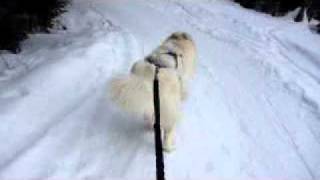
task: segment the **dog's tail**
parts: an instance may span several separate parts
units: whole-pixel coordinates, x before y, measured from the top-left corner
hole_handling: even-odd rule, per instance
[[[152,81],[143,78],[133,74],[125,76],[114,77],[109,84],[110,86],[110,94],[111,100],[115,103],[121,108],[125,110],[130,113],[134,113],[139,115],[143,115],[146,111],[153,112],[153,86]]]

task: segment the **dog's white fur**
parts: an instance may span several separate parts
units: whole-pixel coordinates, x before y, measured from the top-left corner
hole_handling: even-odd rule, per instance
[[[112,100],[128,112],[135,113],[141,117],[145,117],[149,121],[153,121],[154,112],[153,95],[153,82],[155,75],[155,66],[145,61],[138,61],[133,66],[129,75],[115,78],[111,80],[111,87],[110,91]],[[176,123],[181,117],[181,112],[180,108],[181,100],[181,86],[177,72],[175,70],[167,68],[160,68],[158,74],[160,94],[160,105],[161,127],[164,133],[164,150],[169,151],[173,149],[173,135]]]
[[[182,100],[186,99],[187,95],[187,88],[188,81],[192,79],[195,73],[196,65],[197,53],[196,46],[193,40],[189,34],[184,32],[175,32],[170,35],[167,39],[146,58],[147,59],[164,66],[169,67],[174,69],[176,64],[172,57],[165,53],[170,52],[175,52],[178,56],[177,60],[178,64],[177,70],[179,74],[182,85]]]
[[[197,54],[196,46],[193,40],[190,35],[184,32],[176,32],[172,34],[171,34],[162,44],[151,53],[150,57],[155,61],[161,64],[165,64],[169,67],[174,68],[174,61],[172,61],[172,59],[164,56],[168,56],[164,53],[171,51],[171,52],[175,52],[179,57],[179,62],[178,72],[179,70],[184,79],[189,80],[194,76],[195,72],[196,61],[197,57],[196,58]]]
[[[162,63],[167,68],[160,68],[158,74],[159,84],[161,127],[164,134],[164,142],[163,147],[165,151],[170,151],[174,149],[173,142],[176,123],[181,117],[181,109],[180,111],[181,102],[186,94],[185,84],[187,80],[191,79],[194,73],[195,66],[196,52],[195,46],[190,36],[185,33],[177,32],[168,37],[159,48],[153,51],[151,55],[147,58],[152,57],[152,62],[147,62],[146,59],[136,62],[132,67],[129,75],[115,77],[111,80],[110,87],[110,92],[111,98],[115,103],[128,112],[133,113],[148,120],[150,124],[154,121],[153,83],[156,68],[153,62]],[[167,52],[168,50],[172,51],[179,55],[178,62],[178,67],[176,70],[173,57],[163,52]]]

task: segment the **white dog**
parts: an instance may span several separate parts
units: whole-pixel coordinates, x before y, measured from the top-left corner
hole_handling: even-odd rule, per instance
[[[161,128],[164,134],[164,142],[163,147],[166,152],[170,151],[174,149],[174,139],[175,127],[181,116],[181,101],[186,97],[186,89],[185,85],[187,80],[191,79],[194,73],[196,56],[196,51],[194,43],[188,34],[181,32],[175,32],[163,42],[161,46],[156,49],[142,61],[138,61],[132,66],[130,74],[122,76],[115,77],[111,80],[110,87],[110,92],[111,98],[118,106],[127,111],[135,114],[148,120],[151,125],[154,121],[153,83],[157,66],[159,68],[158,77],[159,80],[160,106]]]

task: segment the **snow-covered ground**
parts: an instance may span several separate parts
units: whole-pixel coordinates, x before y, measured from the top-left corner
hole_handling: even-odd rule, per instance
[[[126,115],[114,108],[106,97],[107,82],[111,76],[117,73],[126,73],[133,62],[143,57],[160,44],[163,39],[174,31],[186,31],[192,35],[197,45],[199,53],[196,77],[190,85],[190,97],[184,105],[184,118],[177,130],[176,151],[165,155],[165,168],[167,179],[234,179],[315,180],[320,178],[320,36],[312,33],[302,24],[296,24],[285,18],[276,18],[245,9],[228,1],[210,0],[200,2],[171,0],[159,1],[154,0],[132,1],[75,0],[61,20],[68,27],[67,31],[53,30],[53,34],[36,34],[24,43],[22,53],[18,55],[5,54],[0,56],[0,150],[0,180],[44,179],[155,179],[155,163],[153,135],[143,130],[143,120]]]

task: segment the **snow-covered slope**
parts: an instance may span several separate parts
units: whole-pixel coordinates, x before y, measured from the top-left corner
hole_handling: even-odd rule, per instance
[[[177,130],[176,151],[165,156],[165,170],[168,179],[284,179],[297,180],[320,179],[320,92],[320,36],[311,33],[303,24],[295,24],[285,19],[277,19],[245,9],[228,1],[158,1],[154,0],[134,1],[125,0],[113,1],[76,0],[69,8],[69,12],[61,18],[68,28],[66,32],[57,30],[51,35],[36,34],[24,43],[24,49],[21,55],[2,55],[0,61],[0,148],[0,180],[37,179],[155,179],[155,162],[152,133],[144,132],[141,119],[123,114],[112,105],[106,97],[107,82],[112,75],[118,73],[126,73],[132,63],[147,54],[167,36],[174,31],[187,31],[195,38],[199,53],[196,77],[190,85],[190,97],[184,105],[184,118]]]

